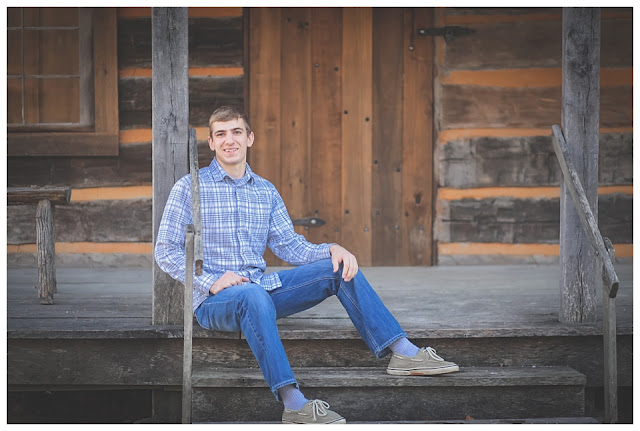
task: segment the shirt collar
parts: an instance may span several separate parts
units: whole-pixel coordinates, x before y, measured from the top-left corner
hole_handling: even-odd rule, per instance
[[[226,178],[233,179],[219,164],[214,156],[210,164],[211,172],[212,176],[215,181],[222,181]],[[238,185],[243,185],[253,180],[253,173],[248,163],[246,163],[245,175],[238,181]]]

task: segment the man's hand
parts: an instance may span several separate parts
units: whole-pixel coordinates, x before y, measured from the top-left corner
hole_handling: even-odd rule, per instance
[[[343,271],[342,276],[345,281],[349,281],[358,273],[358,265],[356,257],[351,253],[340,245],[335,244],[330,247],[331,260],[332,260],[334,272],[338,271],[340,263],[343,263]]]
[[[209,290],[212,295],[214,295],[227,288],[234,285],[239,285],[245,282],[249,281],[249,278],[239,275],[231,271],[227,271],[213,284]]]

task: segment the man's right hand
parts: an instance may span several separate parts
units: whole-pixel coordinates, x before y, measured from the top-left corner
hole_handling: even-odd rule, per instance
[[[227,288],[234,285],[239,285],[245,282],[249,281],[249,278],[239,275],[231,271],[227,271],[213,284],[209,290],[212,295],[214,295]]]

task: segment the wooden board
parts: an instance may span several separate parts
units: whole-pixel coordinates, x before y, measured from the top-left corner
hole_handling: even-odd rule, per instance
[[[557,163],[550,136],[536,136],[507,138],[495,137],[462,138],[448,141],[437,149],[440,166],[438,182],[441,187],[469,188],[476,187],[541,186],[558,185],[562,182],[560,169]],[[633,184],[633,133],[600,133],[599,170],[599,185]]]
[[[313,216],[309,212],[310,200],[309,190],[310,186],[310,150],[311,146],[310,135],[311,112],[316,109],[311,102],[311,98],[311,21],[310,8],[282,8],[281,13],[281,87],[284,91],[280,94],[281,108],[281,122],[280,161],[281,167],[280,182],[277,186],[292,219]],[[302,228],[296,226],[297,231],[301,234]]]
[[[57,242],[153,242],[151,221],[152,207],[151,197],[145,199],[92,201],[84,202],[73,202],[66,206],[56,206],[54,210],[54,218]],[[30,244],[35,243],[35,205],[22,205],[7,208],[7,220],[11,228],[7,233],[7,244]]]
[[[500,17],[492,18],[491,14],[485,15],[483,20],[466,24],[457,24],[475,30],[472,35],[455,38],[445,45],[444,67],[448,69],[501,69],[535,67],[561,67],[561,46],[562,38],[561,31],[562,25],[559,10],[554,13],[559,17],[553,21],[551,14],[547,20],[528,20],[526,14],[521,15],[521,20],[512,20],[508,22],[500,22]],[[633,20],[629,18],[602,18],[602,67],[632,67],[633,47],[631,42],[632,38]],[[472,11],[478,18],[483,10]],[[447,14],[451,9],[445,9]],[[504,13],[500,11],[496,15]]]
[[[403,117],[405,113],[403,102],[404,93],[399,90],[404,88],[404,56],[407,49],[404,45],[404,10],[400,8],[374,8],[372,15],[373,37],[372,41],[373,51],[372,89],[373,111],[371,155],[372,159],[371,178],[371,265],[397,265],[401,260],[401,255],[398,251],[406,247],[406,232],[402,221],[403,191],[404,147],[403,133],[397,133],[403,129]],[[412,75],[413,80],[406,83],[407,88],[417,84],[416,77]]]
[[[243,98],[243,76],[236,77],[193,77],[189,79],[189,117],[190,125],[194,127],[208,127],[208,120],[215,107],[224,104],[231,104],[242,106]],[[119,91],[121,95],[119,102],[120,118],[120,129],[150,128],[152,115],[151,108],[151,94],[152,80],[148,78],[135,78],[128,77],[119,79]]]
[[[557,244],[560,236],[560,199],[519,199],[507,197],[464,200],[440,201],[439,227],[438,240],[445,242],[453,242],[522,243],[527,244],[544,243]],[[600,195],[598,200],[599,214],[599,225],[603,236],[608,237],[616,244],[627,244],[633,242],[633,197],[628,194]]]
[[[371,118],[373,113],[372,74],[372,10],[369,8],[343,9],[343,48],[342,55],[343,73],[342,98],[343,108],[342,129],[342,203],[343,210],[342,235],[341,244],[355,254],[361,265],[371,265],[372,218],[371,211],[372,186],[371,182],[372,140],[372,125]]]
[[[442,125],[443,129],[456,128],[490,128],[497,127],[520,128],[549,128],[560,121],[561,87],[537,88],[507,88],[458,85],[441,85]],[[628,127],[633,124],[632,113],[632,92],[629,86],[601,88],[600,127]]]
[[[404,235],[399,262],[404,265],[433,265],[433,232],[434,194],[435,190],[433,170],[435,165],[433,153],[434,117],[433,105],[434,101],[433,86],[434,43],[432,39],[415,37],[415,27],[429,27],[434,19],[433,9],[416,8],[404,11],[404,43],[402,47],[404,58],[403,120],[402,126],[403,140],[402,198],[402,207],[399,217],[402,221],[400,225]]]
[[[315,243],[339,242],[342,217],[341,201],[342,191],[341,151],[342,117],[342,10],[338,8],[312,8],[311,13],[311,61],[313,65],[311,76],[311,99],[313,106],[310,135],[310,180],[309,187],[310,201],[309,214],[322,219],[327,223],[323,226],[311,228],[304,233],[307,239]]]
[[[239,67],[243,66],[242,55],[243,42],[242,31],[242,17],[232,17],[228,18],[189,18],[189,67],[216,66],[235,66]],[[118,60],[120,69],[133,68],[151,68],[151,18],[128,18],[118,17]]]

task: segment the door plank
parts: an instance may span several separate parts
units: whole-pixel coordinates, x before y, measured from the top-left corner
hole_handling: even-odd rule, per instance
[[[371,124],[372,106],[372,8],[344,8],[343,13],[343,71],[342,168],[342,204],[344,212],[342,230],[342,241],[344,246],[355,254],[361,266],[371,265],[371,176],[372,130]]]

